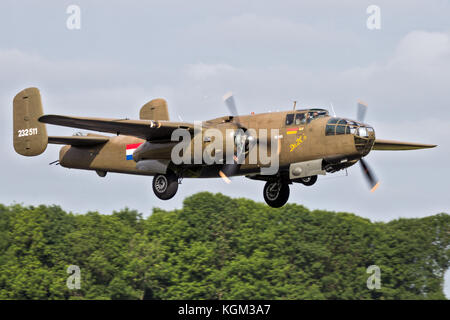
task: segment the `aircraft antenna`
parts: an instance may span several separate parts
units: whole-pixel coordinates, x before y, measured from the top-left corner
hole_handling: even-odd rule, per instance
[[[334,115],[335,118],[336,116],[336,114],[332,103],[330,100],[330,105],[333,113]]]

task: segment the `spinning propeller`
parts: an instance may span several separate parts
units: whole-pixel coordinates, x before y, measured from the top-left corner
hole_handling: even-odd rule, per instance
[[[364,175],[371,189],[371,192],[375,191],[379,185],[379,182],[375,175],[374,176],[373,170],[371,170],[367,162],[362,158],[358,161],[360,161],[361,167]],[[357,106],[357,121],[363,123],[364,121],[368,106],[367,105],[367,104],[361,101],[358,101]]]
[[[252,136],[242,124],[240,120],[233,94],[230,92],[223,96],[223,99],[232,117],[233,117],[232,122],[236,125],[238,129],[235,134],[234,140],[237,151],[233,158],[233,164],[224,164],[219,174],[226,183],[230,183],[232,181],[227,177],[235,175],[238,173],[240,166],[244,161],[246,157],[246,154],[250,152],[254,146],[258,144],[266,147],[271,143],[272,137],[266,137],[269,141],[261,140],[257,137]],[[276,136],[277,144],[277,153],[279,154],[281,150],[281,145],[278,140],[280,138]]]
[[[246,144],[248,140],[248,152],[255,144],[255,138],[245,133],[246,129],[240,122],[234,98],[231,92],[229,92],[222,97],[230,113],[233,118],[233,123],[237,125],[238,130],[236,131],[234,139],[236,146],[236,155],[233,156],[233,163],[231,164],[225,163],[221,171],[219,171],[219,174],[226,183],[230,183],[232,181],[227,177],[237,174],[238,171],[245,158],[246,148]]]

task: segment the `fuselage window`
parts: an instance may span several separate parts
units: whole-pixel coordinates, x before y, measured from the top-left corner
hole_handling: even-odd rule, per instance
[[[286,117],[286,125],[292,125],[294,121],[294,114],[287,114]]]
[[[325,128],[325,135],[329,136],[330,135],[336,135],[353,134],[357,134],[359,135],[358,127],[356,123],[352,121],[344,119],[338,118],[330,118],[327,123],[327,124]],[[361,132],[367,136],[366,128]]]
[[[346,134],[345,133],[345,126],[341,125],[337,125],[336,128],[336,135]]]
[[[306,123],[306,114],[304,113],[297,113],[295,116],[295,124],[297,125],[301,125]]]
[[[326,135],[334,135],[335,133],[335,127],[337,126],[331,125],[327,125],[326,128]]]

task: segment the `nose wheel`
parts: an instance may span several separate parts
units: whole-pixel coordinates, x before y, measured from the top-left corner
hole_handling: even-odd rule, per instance
[[[263,194],[265,200],[268,205],[275,208],[278,208],[284,205],[288,201],[290,192],[289,186],[287,183],[280,180],[275,181],[267,181],[264,187]]]
[[[173,171],[169,171],[165,174],[158,174],[154,176],[152,186],[153,186],[153,190],[155,194],[159,199],[163,200],[167,200],[172,198],[176,193],[178,189],[178,177]]]

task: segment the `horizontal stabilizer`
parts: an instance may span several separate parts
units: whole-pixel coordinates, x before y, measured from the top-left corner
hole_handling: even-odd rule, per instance
[[[56,115],[44,115],[39,118],[39,122],[50,124],[95,131],[117,134],[128,135],[148,140],[171,140],[172,132],[179,128],[188,129],[194,129],[194,125],[188,123],[163,121],[143,120],[114,119],[98,118],[75,117]]]
[[[49,136],[48,139],[48,143],[53,144],[59,144],[77,146],[90,146],[94,145],[103,144],[109,141],[109,138],[105,137],[93,136]]]
[[[396,141],[386,140],[380,140],[376,139],[372,150],[384,150],[389,151],[404,150],[408,150],[423,149],[436,147],[436,145],[427,144],[413,143]]]

